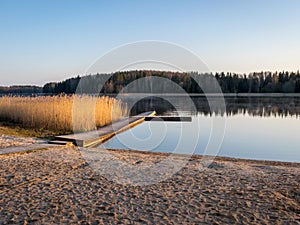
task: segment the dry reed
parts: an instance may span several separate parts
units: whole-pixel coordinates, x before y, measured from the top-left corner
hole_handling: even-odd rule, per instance
[[[25,127],[31,128],[52,130],[61,132],[66,131],[86,131],[95,129],[109,124],[127,114],[127,107],[118,100],[110,97],[76,96],[77,95],[69,96],[54,96],[32,97],[14,97],[8,96],[0,97],[0,118],[22,124]]]

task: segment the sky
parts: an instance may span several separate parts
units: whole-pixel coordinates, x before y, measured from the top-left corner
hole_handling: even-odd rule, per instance
[[[128,43],[146,40],[155,40],[174,43],[194,52],[213,72],[224,71],[242,73],[247,73],[257,71],[274,71],[278,70],[295,71],[300,68],[300,12],[300,0],[188,0],[184,1],[170,0],[159,1],[153,0],[104,1],[64,0],[0,0],[0,85],[30,84],[41,85],[51,81],[58,81],[78,75],[83,75],[87,68],[99,57],[119,46]]]

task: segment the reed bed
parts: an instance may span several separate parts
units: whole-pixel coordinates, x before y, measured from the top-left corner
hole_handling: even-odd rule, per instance
[[[102,97],[71,95],[73,96],[60,95],[62,96],[23,97],[18,97],[8,96],[0,97],[0,118],[3,120],[7,120],[21,124],[25,127],[39,129],[44,129],[62,132],[67,132],[72,131],[76,132],[93,130],[111,123],[116,120],[121,118],[123,116],[127,115],[127,107],[120,101],[116,99],[104,96]]]

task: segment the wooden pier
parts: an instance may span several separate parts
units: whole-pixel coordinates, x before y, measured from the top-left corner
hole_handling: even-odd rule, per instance
[[[75,145],[81,147],[92,147],[104,142],[117,134],[129,129],[145,121],[145,117],[152,117],[157,113],[154,111],[149,111],[151,112],[146,112],[138,115],[138,116],[129,117],[129,118],[122,119],[110,125],[101,128],[97,130],[88,132],[65,135],[55,136],[54,139],[48,142],[49,144],[68,145]]]
[[[137,125],[145,121],[162,121],[191,122],[191,117],[169,116],[155,116],[156,112],[154,110],[149,112],[141,113],[141,114],[120,120],[110,125],[103,127],[98,130],[87,132],[74,134],[57,136],[52,140],[48,142],[49,144],[68,145],[75,145],[81,147],[94,147],[106,141],[116,135]]]

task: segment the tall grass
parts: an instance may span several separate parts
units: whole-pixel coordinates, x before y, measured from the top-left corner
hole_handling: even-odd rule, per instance
[[[108,97],[78,96],[74,95],[72,96],[54,96],[32,97],[12,97],[8,96],[0,97],[0,118],[6,120],[22,124],[24,127],[40,129],[46,129],[60,132],[73,131],[87,131],[95,129],[111,123],[114,121],[127,114],[127,107],[118,100]]]

